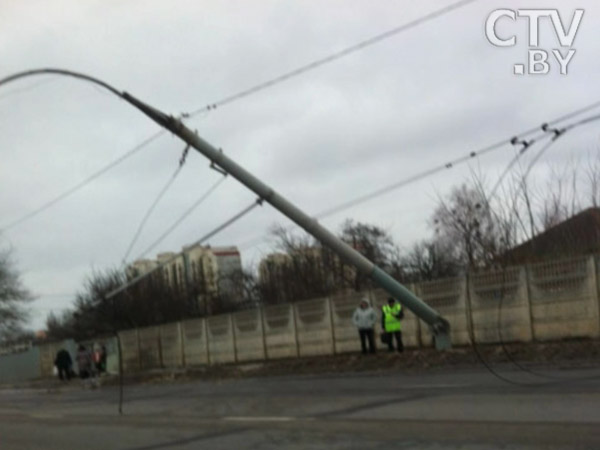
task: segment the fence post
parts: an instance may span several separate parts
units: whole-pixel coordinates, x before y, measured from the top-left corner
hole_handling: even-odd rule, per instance
[[[162,336],[162,327],[163,326],[159,325],[157,326],[158,330],[157,337],[158,342],[158,346],[159,366],[161,368],[165,368],[164,362],[163,359]]]
[[[232,335],[233,344],[234,358],[234,362],[238,363],[237,349],[237,345],[235,327],[235,323],[233,315],[233,313],[230,313],[229,316],[230,320],[230,324]]]
[[[599,327],[597,335],[600,335],[600,301],[598,287],[597,264],[595,255],[590,255],[590,262],[589,266],[591,266],[593,283],[593,290],[592,297],[595,299],[597,316],[598,320],[598,327]]]
[[[261,320],[262,339],[264,355],[265,355],[265,360],[269,360],[268,354],[266,338],[265,316],[265,310],[264,306],[260,306],[259,308],[259,312]]]
[[[466,318],[467,322],[466,324],[468,333],[472,344],[476,344],[477,339],[472,315],[471,294],[471,289],[470,291],[471,283],[471,278],[468,270],[463,276],[463,287],[465,290],[465,300]]]
[[[210,345],[209,346],[208,318],[206,317],[202,319],[203,321],[203,325],[204,337],[205,347],[207,358],[207,364],[211,366]]]
[[[415,316],[416,321],[417,345],[418,348],[422,348],[423,346],[422,338],[421,333],[421,321],[419,317]],[[411,291],[416,295],[418,295],[417,290],[417,286],[415,283],[411,283],[410,286]]]
[[[334,309],[333,301],[331,297],[327,297],[327,300],[329,312],[329,321],[331,329],[331,333],[332,345],[333,355],[337,355],[336,346],[336,338],[334,322],[333,313],[334,315],[333,307]]]
[[[531,280],[530,265],[526,264],[522,267],[525,273],[526,287],[526,297],[528,306],[530,323],[531,335],[531,341],[534,342],[536,341],[535,331],[535,327],[532,301],[531,288]]]
[[[179,335],[180,343],[180,362],[182,367],[186,369],[187,363],[186,365],[185,348],[185,338],[184,327],[183,322],[179,321],[178,324]]]
[[[139,328],[136,328],[136,336],[137,350],[138,370],[141,371],[142,369],[141,347],[139,331]]]
[[[293,319],[292,324],[293,322],[294,330],[294,335],[296,346],[296,351],[297,357],[300,357],[300,345],[298,337],[297,316],[296,306],[295,302],[290,304],[291,307]]]

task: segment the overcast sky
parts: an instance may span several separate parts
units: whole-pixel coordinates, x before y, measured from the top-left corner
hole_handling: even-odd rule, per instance
[[[189,126],[312,215],[316,213],[531,128],[600,99],[600,2],[577,1],[585,13],[573,47],[577,50],[566,76],[560,75],[554,59],[550,75],[513,75],[513,64],[527,62],[527,21],[500,20],[497,30],[503,39],[516,33],[518,45],[508,48],[493,47],[485,37],[485,20],[497,8],[558,8],[568,23],[573,13],[572,1],[539,1],[481,0],[328,65],[190,120]],[[28,68],[59,67],[83,72],[100,78],[171,114],[191,111],[452,3],[448,0],[345,1],[158,1],[3,0],[0,4],[0,78]],[[88,84],[69,78],[39,77],[0,87],[0,228],[60,194],[159,130],[157,126],[125,103]],[[183,144],[167,133],[132,158],[62,202],[30,220],[0,234],[0,248],[11,248],[25,284],[36,296],[31,327],[42,328],[47,313],[67,308],[90,270],[118,266],[146,210],[177,167]],[[391,193],[321,221],[336,231],[347,217],[385,227],[403,248],[431,233],[426,223],[439,195],[467,178],[474,167],[494,181],[514,154],[507,148]],[[135,258],[220,177],[200,154],[191,153],[177,180],[157,208],[131,255]],[[180,250],[251,202],[254,196],[230,178],[152,253]],[[535,177],[543,177],[548,168],[597,147],[600,131],[597,124],[573,131],[552,148],[536,168]],[[266,233],[274,223],[287,224],[288,220],[266,205],[212,240],[212,245],[240,245]],[[259,245],[242,247],[243,264],[256,264],[270,250],[268,241]],[[540,47],[549,50],[559,47],[548,20],[542,22]]]

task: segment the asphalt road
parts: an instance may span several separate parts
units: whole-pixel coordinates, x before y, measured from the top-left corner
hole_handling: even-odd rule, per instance
[[[600,449],[600,370],[560,371],[539,370],[543,377],[502,369],[502,374],[524,385],[507,385],[483,370],[419,373],[349,374],[330,376],[293,376],[155,385],[126,386],[123,417],[117,414],[117,388],[103,387],[97,390],[83,390],[78,383],[60,389],[0,389],[0,449],[5,450],[57,450],[80,449],[92,450],[217,449],[477,449]]]

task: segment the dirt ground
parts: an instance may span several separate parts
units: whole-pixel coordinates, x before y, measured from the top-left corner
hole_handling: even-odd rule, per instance
[[[389,353],[385,350],[380,350],[376,355],[363,355],[359,353],[286,359],[228,364],[180,369],[163,369],[124,375],[124,384],[183,382],[202,379],[211,380],[288,375],[306,375],[366,372],[416,372],[484,367],[484,362],[489,365],[508,364],[518,368],[574,369],[600,368],[600,340],[582,339],[576,339],[556,342],[536,343],[511,343],[503,345],[481,345],[465,347],[457,347],[447,351],[439,352],[432,348],[407,349],[402,353]],[[60,385],[60,381],[53,379],[42,379],[3,386],[3,388],[32,387],[49,388]],[[101,379],[101,385],[115,385],[119,383],[119,376],[106,376]]]
[[[302,375],[371,371],[416,371],[484,366],[482,360],[491,365],[508,363],[526,367],[545,367],[555,369],[567,369],[600,367],[600,340],[581,339],[557,342],[539,343],[514,343],[502,345],[482,345],[454,348],[448,351],[439,352],[432,348],[408,349],[403,353],[388,353],[386,349],[374,355],[348,354],[275,360],[211,366],[172,371],[164,371],[126,376],[127,382],[160,382],[180,380],[237,378],[285,375],[295,374]]]

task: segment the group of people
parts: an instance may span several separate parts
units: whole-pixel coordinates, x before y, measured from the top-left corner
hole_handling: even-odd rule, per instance
[[[83,380],[89,379],[102,374],[106,373],[107,363],[107,351],[105,345],[101,344],[94,344],[90,351],[82,344],[80,344],[75,357],[77,365],[77,375]],[[73,367],[73,362],[70,353],[64,348],[58,351],[55,358],[54,363],[58,377],[64,381],[70,380],[75,374]]]
[[[381,326],[382,330],[381,337],[382,342],[387,344],[389,352],[395,351],[402,352],[404,348],[402,343],[401,321],[404,316],[402,305],[393,298],[389,297],[386,305],[381,308]],[[378,320],[378,315],[367,297],[361,299],[359,306],[355,311],[352,318],[354,324],[358,330],[363,354],[372,353],[376,353],[375,334],[375,326]],[[394,338],[396,342],[396,347],[394,347]]]

